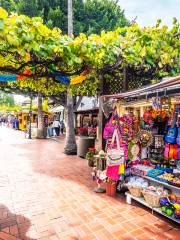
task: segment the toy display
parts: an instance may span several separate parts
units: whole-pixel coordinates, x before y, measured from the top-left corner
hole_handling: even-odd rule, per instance
[[[155,178],[163,182],[166,182],[167,183],[173,179],[174,175],[171,173],[164,172],[161,176],[160,174],[158,177]]]
[[[180,219],[180,198],[179,198],[174,194],[172,194],[167,197],[160,198],[160,204],[162,212],[168,215],[169,216],[173,217],[177,219]]]
[[[155,178],[160,175],[163,174],[163,171],[155,168],[154,170],[154,168],[152,169],[147,172],[147,176],[154,178]]]
[[[131,173],[139,176],[144,176],[149,174],[147,174],[150,170],[154,169],[154,166],[149,166],[141,164],[137,164],[139,165],[136,165],[132,167],[131,168]]]

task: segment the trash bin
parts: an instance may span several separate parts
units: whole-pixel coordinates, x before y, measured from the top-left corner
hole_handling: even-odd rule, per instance
[[[94,148],[95,146],[95,138],[91,137],[82,136],[78,138],[77,151],[77,155],[80,157],[85,158],[86,154],[87,153],[89,148]]]

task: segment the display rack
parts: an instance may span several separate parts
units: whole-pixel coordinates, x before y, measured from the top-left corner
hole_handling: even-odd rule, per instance
[[[180,188],[176,186],[168,184],[168,183],[160,181],[154,178],[146,176],[142,176],[135,174],[133,174],[133,175],[141,177],[148,180],[162,185],[168,188],[169,190],[170,188],[173,192],[174,193],[178,193],[179,195],[180,191]]]
[[[180,224],[180,220],[174,218],[170,216],[169,216],[161,211],[161,208],[154,208],[147,204],[148,203],[144,200],[145,199],[141,197],[139,198],[135,197],[130,194],[130,192],[127,192],[125,193],[126,197],[126,202],[129,204],[131,204],[131,201],[132,199],[138,202],[151,209],[152,209],[152,215],[154,211],[155,212],[156,212],[166,217],[179,224]]]

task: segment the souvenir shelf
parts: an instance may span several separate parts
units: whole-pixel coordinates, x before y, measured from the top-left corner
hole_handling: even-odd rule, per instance
[[[179,191],[178,194],[179,192],[180,194],[180,188],[173,185],[168,184],[168,183],[157,180],[157,179],[146,176],[139,176],[153,182],[166,186],[168,189],[172,189],[178,191]],[[138,176],[139,175],[133,174],[134,175]]]
[[[133,196],[128,192],[125,193],[126,197],[126,202],[129,204],[131,204],[131,201],[132,199],[138,202],[151,209],[152,209],[152,215],[154,211],[155,212],[156,212],[166,217],[179,224],[180,224],[180,220],[178,219],[172,218],[174,217],[169,216],[161,211],[161,208],[154,208],[147,204],[148,203],[144,200],[145,199],[141,197],[139,198]]]
[[[106,149],[108,153],[113,149],[115,154],[115,150],[119,149],[117,143],[120,142],[120,147],[123,147],[125,164],[125,171],[119,172],[116,168],[112,171],[111,176],[108,176],[109,172],[106,172],[107,177],[113,179],[115,173],[117,174],[115,181],[125,185],[129,190],[126,194],[126,199],[127,203],[131,204],[131,200],[133,199],[147,207],[160,214],[180,224],[180,189],[179,185],[180,173],[180,148],[180,78],[177,79],[167,79],[160,83],[130,92],[119,94],[113,96],[117,101],[113,104],[114,109],[111,117],[105,126],[103,137],[107,142]],[[170,197],[171,195],[177,196],[177,201]],[[112,141],[114,135],[117,135],[115,143]],[[119,157],[113,158],[109,156],[113,159],[119,159]],[[153,173],[154,168],[157,174]],[[165,200],[169,202],[164,204]],[[107,98],[112,97],[108,95]],[[138,183],[138,176],[140,178]],[[143,194],[144,198],[140,196]],[[178,84],[178,86],[172,86]],[[171,183],[177,185],[171,185]]]

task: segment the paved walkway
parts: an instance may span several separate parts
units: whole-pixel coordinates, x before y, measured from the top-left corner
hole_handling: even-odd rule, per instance
[[[180,239],[178,226],[157,215],[152,215],[148,209],[144,209],[135,203],[132,205],[127,205],[123,196],[115,198],[108,197],[104,194],[97,194],[92,191],[94,186],[91,180],[90,173],[85,160],[72,156],[65,156],[63,153],[63,143],[58,143],[51,140],[27,140],[22,133],[8,129],[0,128],[0,239],[12,240],[19,239],[25,239],[32,240],[36,239],[47,240],[91,240],[95,239],[99,240],[136,239],[142,240],[155,239],[159,240],[168,239]]]

